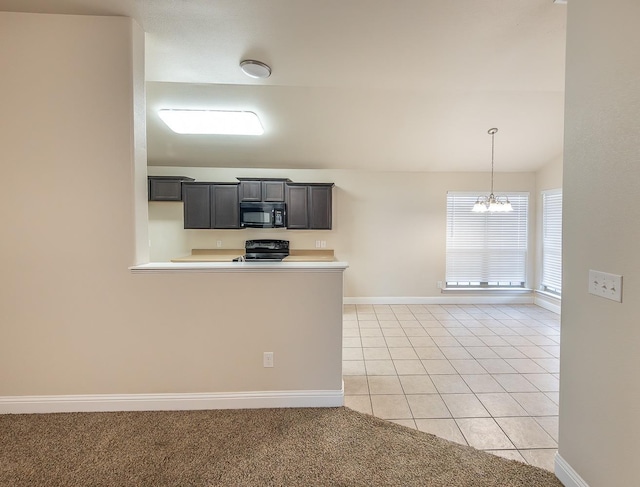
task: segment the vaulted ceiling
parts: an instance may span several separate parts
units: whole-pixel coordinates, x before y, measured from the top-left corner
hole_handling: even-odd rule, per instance
[[[549,0],[33,0],[0,0],[0,10],[32,12],[129,16],[135,18],[146,32],[146,56],[148,159],[150,165],[282,168],[333,168],[414,171],[487,171],[490,164],[490,137],[486,130],[496,126],[496,171],[531,171],[562,156],[566,7]],[[258,113],[266,132],[261,136],[179,135],[170,131],[158,117],[159,108],[245,109]],[[249,58],[270,64],[273,74],[265,80],[250,79],[239,69],[239,61]]]

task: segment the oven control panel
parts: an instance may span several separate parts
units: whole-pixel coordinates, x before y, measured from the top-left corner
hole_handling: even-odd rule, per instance
[[[289,240],[263,239],[258,239],[256,240],[247,240],[245,243],[245,250],[249,251],[250,250],[289,250]]]

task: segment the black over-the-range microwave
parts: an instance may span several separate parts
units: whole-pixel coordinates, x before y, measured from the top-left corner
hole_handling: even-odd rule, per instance
[[[286,207],[284,202],[240,202],[240,227],[275,228],[286,227]]]

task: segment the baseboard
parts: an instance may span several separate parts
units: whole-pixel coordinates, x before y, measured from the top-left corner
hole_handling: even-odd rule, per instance
[[[526,294],[515,294],[511,295],[503,294],[490,294],[481,296],[460,294],[429,297],[345,297],[343,301],[346,304],[402,304],[406,305],[417,304],[534,304],[533,294],[528,293]]]
[[[556,297],[552,295],[536,291],[534,295],[534,304],[557,314],[561,314],[561,298]]]
[[[344,402],[344,384],[342,390],[314,391],[280,391],[217,393],[155,394],[136,394],[114,395],[110,394],[42,396],[10,396],[0,397],[0,414],[80,412],[133,411],[168,410],[236,409],[307,407],[335,407],[342,406]]]
[[[555,465],[554,472],[556,476],[565,487],[589,487],[588,485],[562,457],[556,452],[555,461]]]

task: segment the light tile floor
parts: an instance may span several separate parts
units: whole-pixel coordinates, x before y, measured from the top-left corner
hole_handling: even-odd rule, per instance
[[[553,471],[553,460],[557,449],[560,322],[559,315],[534,305],[346,305],[344,309],[343,372],[347,407],[508,458],[515,459]]]

